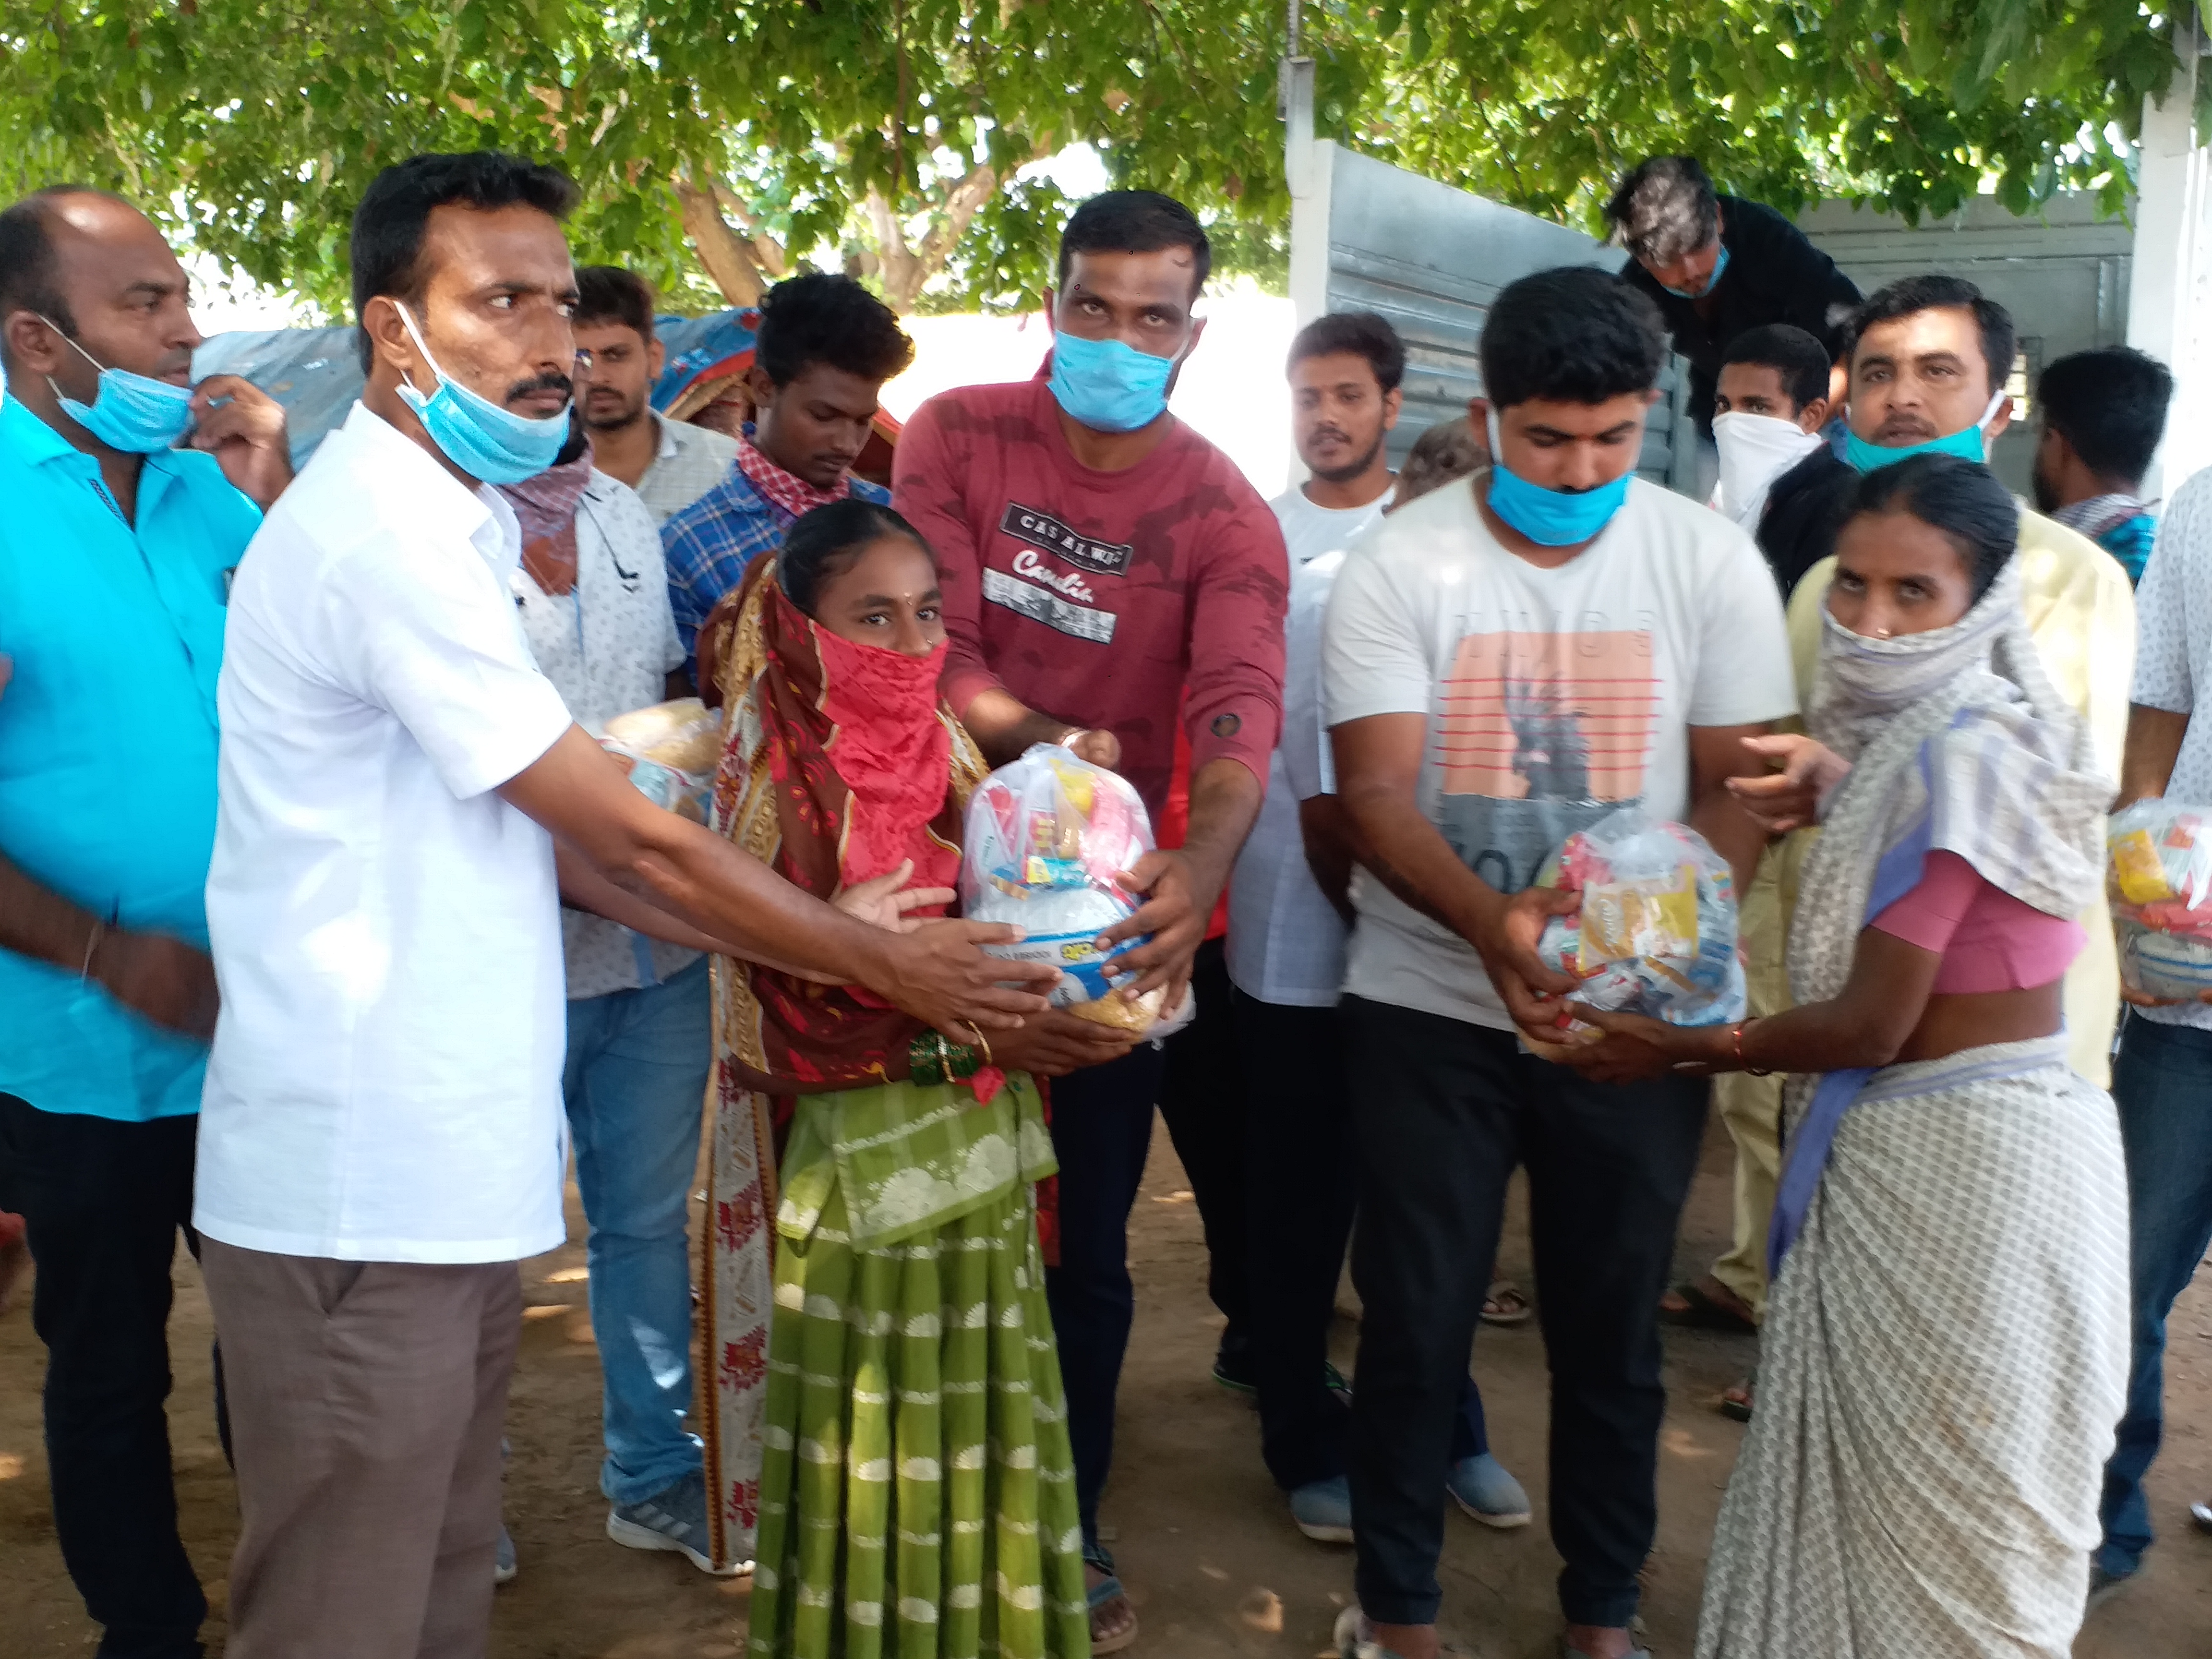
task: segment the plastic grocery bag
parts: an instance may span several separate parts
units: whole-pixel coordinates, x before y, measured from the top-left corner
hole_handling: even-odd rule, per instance
[[[1687,1027],[1728,1024],[1745,1018],[1747,983],[1737,945],[1737,908],[1730,868],[1695,830],[1631,806],[1614,812],[1564,841],[1539,872],[1537,883],[1581,894],[1580,910],[1549,919],[1537,949],[1547,965],[1583,981],[1572,996],[1598,1009],[1644,1015]]]
[[[1022,942],[986,947],[1006,959],[1050,963],[1061,971],[1050,1000],[1085,1017],[1156,1037],[1189,1021],[1193,998],[1163,1021],[1162,989],[1134,1001],[1109,996],[1109,957],[1095,947],[1099,932],[1133,915],[1140,901],[1115,881],[1155,845],[1144,803],[1124,778],[1085,762],[1063,746],[1039,744],[990,775],[973,793],[967,810],[961,888],[963,915],[969,920],[1013,924],[1026,931]]]
[[[2108,889],[2118,947],[2122,979],[2129,988],[2164,1000],[2192,1000],[2212,988],[2212,810],[2154,798],[2136,803],[2112,817],[2107,827]]]
[[[702,824],[706,822],[714,774],[720,758],[722,744],[720,710],[708,710],[698,698],[688,698],[663,702],[613,717],[594,736],[624,767],[633,784],[656,805]]]

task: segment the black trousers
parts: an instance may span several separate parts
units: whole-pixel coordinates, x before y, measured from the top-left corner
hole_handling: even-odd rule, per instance
[[[1222,1354],[1237,1364],[1249,1344],[1249,1280],[1247,1259],[1245,1084],[1240,1074],[1241,1059],[1222,939],[1204,942],[1196,956],[1193,981],[1199,1012],[1192,1024],[1165,1041],[1166,1071],[1159,1090],[1158,1106],[1190,1184],[1208,1249],[1208,1296],[1228,1322],[1220,1344]]]
[[[1364,1309],[1353,1413],[1352,1492],[1359,1601],[1370,1617],[1384,1623],[1432,1623],[1441,1598],[1436,1574],[1443,1524],[1443,1486],[1455,1402],[1493,1261],[1509,1177],[1517,1160],[1528,1167],[1537,1304],[1551,1370],[1550,1504],[1553,1543],[1565,1560],[1559,1595],[1569,1624],[1627,1626],[1656,1526],[1656,1444],[1664,1406],[1656,1312],[1703,1132],[1708,1085],[1670,1077],[1632,1085],[1603,1085],[1521,1052],[1513,1036],[1447,1018],[1348,997],[1345,1000],[1360,1183],[1352,1264]]]
[[[1118,1384],[1133,1319],[1133,1291],[1127,1260],[1127,1222],[1143,1176],[1165,1057],[1160,1047],[1145,1042],[1119,1060],[1050,1081],[1051,1131],[1059,1164],[1060,1265],[1046,1269],[1046,1285],[1063,1376],[1082,1527],[1085,1545],[1097,1545],[1097,1510],[1111,1466]]]
[[[1338,1008],[1273,1005],[1232,990],[1246,1136],[1249,1337],[1264,1459],[1273,1480],[1285,1491],[1347,1474],[1350,1408],[1345,1398],[1324,1382],[1328,1331],[1354,1213],[1357,1188],[1352,1103],[1345,1062],[1343,1021]],[[1448,1455],[1454,1463],[1488,1450],[1481,1400],[1470,1376],[1465,1380]]]
[[[46,1438],[56,1528],[64,1561],[93,1620],[105,1627],[98,1659],[197,1659],[206,1603],[179,1535],[165,1403],[172,1385],[167,1333],[177,1235],[189,1232],[197,1117],[187,1115],[137,1123],[40,1110],[13,1097],[0,1094],[0,1208],[22,1213],[36,1273],[32,1322],[50,1354],[44,1396]]]

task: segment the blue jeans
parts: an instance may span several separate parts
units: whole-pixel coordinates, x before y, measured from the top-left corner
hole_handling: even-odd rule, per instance
[[[2163,1357],[2167,1314],[2212,1243],[2212,1030],[2157,1024],[2130,1012],[2124,1024],[2112,1082],[2126,1160],[2130,1208],[2132,1308],[2132,1358],[2126,1411],[2118,1426],[2115,1452],[2106,1468],[2101,1509],[2104,1538],[2095,1563],[2115,1577],[2133,1573],[2153,1538],[2142,1481],[2159,1449],[2162,1428]]]
[[[580,1190],[586,1218],[590,1310],[604,1379],[602,1492],[617,1504],[637,1504],[702,1468],[701,1441],[684,1426],[692,1401],[691,1291],[686,1225],[688,1194],[697,1170],[711,1046],[709,964],[702,958],[659,985],[569,1001],[564,1089]]]

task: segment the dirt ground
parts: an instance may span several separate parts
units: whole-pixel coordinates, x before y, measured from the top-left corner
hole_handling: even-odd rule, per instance
[[[1324,1654],[1332,1620],[1350,1596],[1351,1552],[1302,1540],[1260,1464],[1250,1407],[1207,1376],[1220,1321],[1203,1294],[1204,1255],[1194,1207],[1164,1133],[1131,1230],[1139,1310],[1124,1385],[1116,1474],[1104,1516],[1144,1626],[1138,1655],[1296,1656]],[[674,1555],[638,1556],[606,1540],[596,1484],[599,1392],[579,1244],[524,1264],[527,1320],[508,1419],[514,1446],[506,1507],[522,1565],[519,1582],[498,1593],[492,1659],[733,1659],[743,1651],[745,1586],[708,1580]],[[1537,1525],[1499,1534],[1453,1515],[1443,1569],[1446,1628],[1475,1659],[1549,1659],[1558,1652],[1553,1553],[1544,1524],[1545,1374],[1540,1339],[1534,1328],[1483,1331],[1474,1350],[1496,1450],[1535,1498]],[[2171,1322],[2169,1441],[2150,1483],[2161,1541],[2137,1584],[2091,1617],[2076,1659],[2184,1659],[2212,1655],[2212,1541],[2189,1530],[2186,1502],[2212,1491],[2212,1277],[2201,1273]],[[1669,1333],[1659,1541],[1647,1574],[1649,1639],[1660,1659],[1689,1653],[1707,1541],[1741,1432],[1711,1407],[1752,1358],[1748,1339]],[[0,1322],[0,1650],[15,1659],[89,1655],[96,1638],[63,1570],[51,1527],[38,1410],[42,1353],[23,1303]],[[195,1268],[180,1255],[173,1342],[177,1382],[171,1413],[185,1536],[210,1591],[210,1651],[223,1647],[223,1575],[236,1524],[233,1489],[214,1437],[209,1386],[210,1316]],[[1685,1270],[1710,1259],[1727,1230],[1729,1150],[1714,1127],[1679,1247]],[[1516,1216],[1508,1224],[1501,1269],[1529,1283],[1525,1231]],[[1336,1333],[1340,1362],[1349,1370],[1355,1327],[1345,1319]],[[571,1236],[582,1236],[571,1193]]]

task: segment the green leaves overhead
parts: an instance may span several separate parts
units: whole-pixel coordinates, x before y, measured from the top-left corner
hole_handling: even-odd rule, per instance
[[[1021,303],[1044,285],[1064,200],[1048,179],[1016,178],[1026,164],[1081,140],[1097,143],[1115,179],[1172,191],[1222,222],[1225,267],[1278,275],[1287,217],[1276,87],[1285,27],[1281,0],[9,0],[0,13],[0,193],[71,177],[127,191],[213,255],[337,312],[345,304],[345,224],[375,170],[415,150],[497,145],[560,162],[586,193],[574,233],[580,259],[618,258],[650,274],[677,304],[714,305],[825,255],[874,280],[902,307]],[[2062,189],[2092,189],[2115,211],[2129,190],[2127,137],[2175,70],[2166,19],[2124,0],[1307,0],[1304,24],[1322,135],[1553,217],[1591,227],[1613,177],[1647,153],[1694,151],[1727,186],[1787,209],[1839,194],[1920,217],[1950,211],[1988,181],[2018,211]]]

